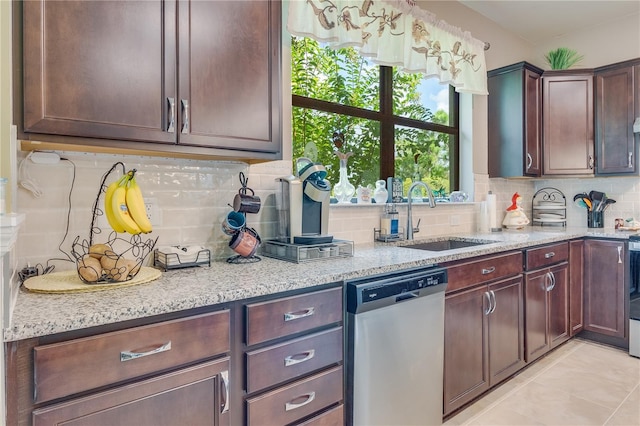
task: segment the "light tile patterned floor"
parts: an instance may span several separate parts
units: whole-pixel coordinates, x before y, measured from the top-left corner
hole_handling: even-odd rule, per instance
[[[624,351],[580,339],[572,339],[554,351],[525,369],[446,422],[446,426],[470,425],[577,425],[640,426],[640,359],[631,357]]]

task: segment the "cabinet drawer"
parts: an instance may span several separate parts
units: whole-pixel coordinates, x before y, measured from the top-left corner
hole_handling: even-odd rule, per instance
[[[327,411],[320,414],[308,420],[296,425],[300,426],[329,426],[344,425],[344,405],[340,403],[340,405]]]
[[[568,242],[561,242],[561,243],[546,245],[541,247],[525,250],[525,267],[528,271],[548,266],[568,260],[569,250]]]
[[[342,400],[343,379],[343,372],[342,367],[337,367],[292,384],[247,400],[247,417],[249,425],[279,425],[289,424],[310,415]]]
[[[65,425],[70,426],[126,425],[147,426],[170,425],[229,425],[229,406],[226,399],[228,390],[224,377],[228,377],[229,365],[229,357],[214,361],[200,364],[155,377],[76,399],[36,409],[32,414],[33,426]]]
[[[322,368],[341,361],[342,357],[342,327],[340,327],[291,341],[247,353],[247,392],[252,393],[259,390]]]
[[[264,302],[246,305],[247,325],[246,337],[248,346],[269,340],[312,329],[321,326],[341,321],[342,317],[342,287],[321,291]]]
[[[487,257],[462,263],[455,264],[447,268],[448,278],[447,292],[458,290],[481,283],[516,275],[522,272],[522,252],[509,252],[509,253]]]
[[[60,343],[34,347],[34,374],[35,402],[45,401],[175,367],[230,351],[229,310],[222,311],[104,334]]]

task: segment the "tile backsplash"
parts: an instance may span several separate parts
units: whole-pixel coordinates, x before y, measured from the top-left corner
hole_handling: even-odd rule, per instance
[[[70,160],[52,164],[37,164],[25,159],[27,152],[18,152],[19,178],[23,185],[37,187],[41,193],[38,198],[21,186],[18,192],[18,212],[27,215],[17,243],[17,257],[20,266],[53,263],[57,270],[71,269],[73,264],[65,260],[75,238],[88,239],[93,207],[103,175],[117,162],[123,162],[127,170],[137,168],[137,179],[146,198],[154,198],[160,211],[161,223],[155,225],[151,236],[158,239],[158,246],[180,244],[202,245],[210,249],[214,259],[223,259],[234,254],[228,246],[229,238],[222,232],[221,222],[240,187],[239,173],[244,173],[249,179],[248,184],[262,200],[261,212],[247,215],[247,224],[256,229],[265,240],[276,235],[277,221],[275,206],[276,178],[291,174],[291,162],[279,161],[250,165],[240,162],[212,161],[70,152],[60,152],[61,157]],[[562,190],[567,198],[568,226],[585,226],[586,211],[574,205],[572,200],[575,193],[594,189],[605,192],[617,201],[605,215],[605,227],[612,227],[615,217],[629,218],[640,212],[640,185],[637,178],[523,180],[489,179],[487,175],[475,174],[474,181],[476,201],[483,201],[489,189],[497,195],[498,219],[500,223],[515,191],[523,197],[523,208],[530,214],[532,197],[539,188],[552,186]],[[439,204],[434,210],[420,204],[414,205],[414,225],[421,219],[419,238],[449,234],[474,232],[477,228],[478,203]],[[373,242],[374,228],[379,227],[381,206],[372,205],[331,205],[329,231],[335,238],[351,240],[357,244]],[[406,206],[399,205],[400,225],[406,226]],[[120,175],[121,166],[110,175],[107,184]],[[106,238],[95,233],[94,239],[97,243]],[[97,223],[106,230],[103,219]]]
[[[275,177],[290,174],[289,162],[274,162],[252,166],[239,162],[207,161],[71,152],[60,152],[61,157],[71,161],[61,161],[57,164],[35,164],[29,160],[23,161],[27,154],[20,152],[19,181],[26,185],[35,185],[42,194],[37,197],[23,187],[18,190],[18,211],[27,215],[17,245],[17,254],[23,265],[54,264],[57,270],[71,269],[74,265],[65,261],[75,238],[89,239],[93,205],[98,194],[103,176],[116,162],[122,162],[127,170],[135,168],[137,179],[145,198],[154,198],[160,211],[161,222],[148,237],[158,238],[157,245],[192,244],[202,245],[212,250],[212,258],[223,258],[234,254],[228,247],[228,237],[222,232],[221,222],[240,187],[239,172],[249,177],[248,183],[263,200],[263,207],[258,214],[248,215],[247,222],[267,238],[275,233],[274,208]],[[121,175],[122,167],[118,166],[117,171],[110,174],[106,183],[111,182]],[[94,233],[94,243],[107,239],[101,235]],[[98,224],[103,231],[111,229],[98,219]],[[99,206],[104,202],[101,195]]]

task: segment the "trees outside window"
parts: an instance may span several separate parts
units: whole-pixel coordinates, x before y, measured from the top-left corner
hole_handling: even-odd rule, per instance
[[[420,179],[428,183],[432,189],[448,193],[458,188],[458,96],[451,86],[439,85],[436,80],[425,80],[420,73],[405,73],[391,67],[375,65],[359,55],[354,48],[330,49],[311,39],[292,37],[292,52],[293,158],[308,157],[326,166],[328,173],[327,179],[333,184],[338,183],[339,159],[333,153],[332,134],[341,130],[345,138],[343,152],[354,152],[348,161],[349,179],[353,185],[372,186],[376,180],[394,176],[405,181],[405,194],[412,180]]]

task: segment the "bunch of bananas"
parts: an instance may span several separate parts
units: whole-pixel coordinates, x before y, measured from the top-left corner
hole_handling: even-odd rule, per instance
[[[147,216],[144,199],[135,178],[135,168],[125,174],[117,181],[112,183],[107,187],[105,195],[105,214],[110,225],[116,232],[121,233],[125,232],[135,235],[142,233],[148,233],[152,231],[152,226]]]

